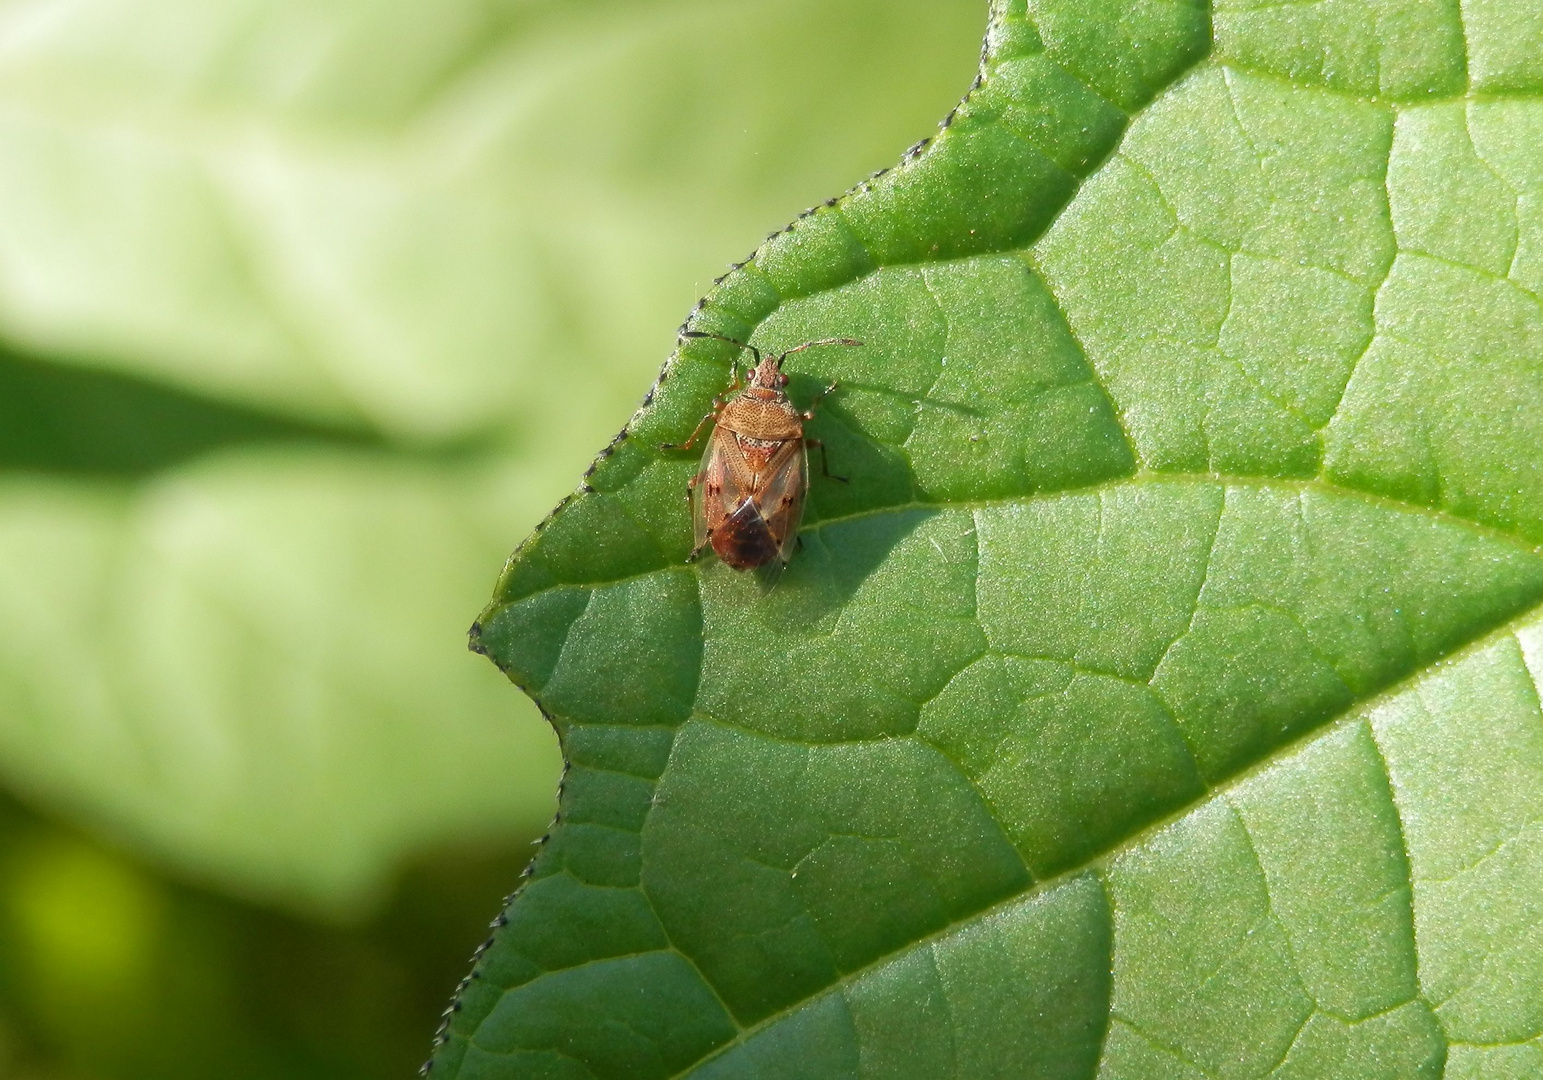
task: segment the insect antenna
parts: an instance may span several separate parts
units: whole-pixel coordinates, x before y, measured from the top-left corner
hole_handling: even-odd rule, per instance
[[[828,338],[803,343],[775,356],[778,369],[780,370],[786,357],[813,347],[828,345],[863,346],[863,342],[852,339],[842,338]]]
[[[754,346],[720,334],[693,330],[687,330],[680,333],[680,338],[693,338],[718,340],[735,345],[741,349],[750,351],[758,367],[761,361],[761,351]],[[737,377],[737,361],[735,362],[733,374]]]

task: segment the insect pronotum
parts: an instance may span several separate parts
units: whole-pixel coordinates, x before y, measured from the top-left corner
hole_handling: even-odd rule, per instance
[[[699,470],[687,484],[694,525],[694,546],[688,561],[696,559],[709,545],[725,565],[745,571],[774,561],[785,565],[794,549],[808,485],[807,447],[820,449],[823,475],[846,483],[846,478],[830,474],[822,442],[804,437],[804,422],[813,419],[815,405],[837,387],[833,381],[801,412],[785,394],[788,378],[781,369],[787,356],[821,345],[861,346],[862,342],[842,337],[810,341],[780,353],[763,354],[754,347],[720,335],[698,331],[684,331],[682,337],[719,339],[750,351],[755,361],[741,385],[736,362],[729,387],[682,444],[663,444],[662,449],[690,449],[710,421],[714,427]]]

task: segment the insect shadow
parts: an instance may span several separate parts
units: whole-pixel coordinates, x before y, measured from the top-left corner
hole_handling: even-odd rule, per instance
[[[753,576],[714,571],[703,575],[703,598],[708,607],[724,603],[740,608],[753,598],[756,621],[767,631],[802,638],[845,608],[863,585],[915,531],[941,512],[935,508],[908,508],[813,524],[803,532],[803,548],[785,568],[765,568]]]

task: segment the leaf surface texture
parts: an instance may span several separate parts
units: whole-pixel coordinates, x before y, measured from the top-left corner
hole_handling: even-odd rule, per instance
[[[862,338],[865,349],[810,350],[789,361],[795,400],[840,380],[812,427],[849,485],[814,480],[802,550],[776,585],[711,564],[691,566],[684,486],[696,463],[656,448],[687,433],[727,381],[731,346],[689,341],[581,488],[516,552],[475,640],[554,720],[568,759],[559,821],[451,1012],[434,1075],[469,1077],[1527,1077],[1543,1068],[1543,714],[1543,309],[1539,305],[1543,122],[1543,10],[1526,2],[1297,4],[1002,0],[994,6],[981,78],[935,139],[891,171],[802,217],[719,283],[688,324],[778,349],[828,335]]]

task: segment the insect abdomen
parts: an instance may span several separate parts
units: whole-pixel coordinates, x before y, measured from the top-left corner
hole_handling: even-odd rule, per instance
[[[714,551],[725,564],[736,570],[750,569],[764,565],[779,555],[779,545],[770,528],[754,501],[748,499],[711,534],[711,543]]]

